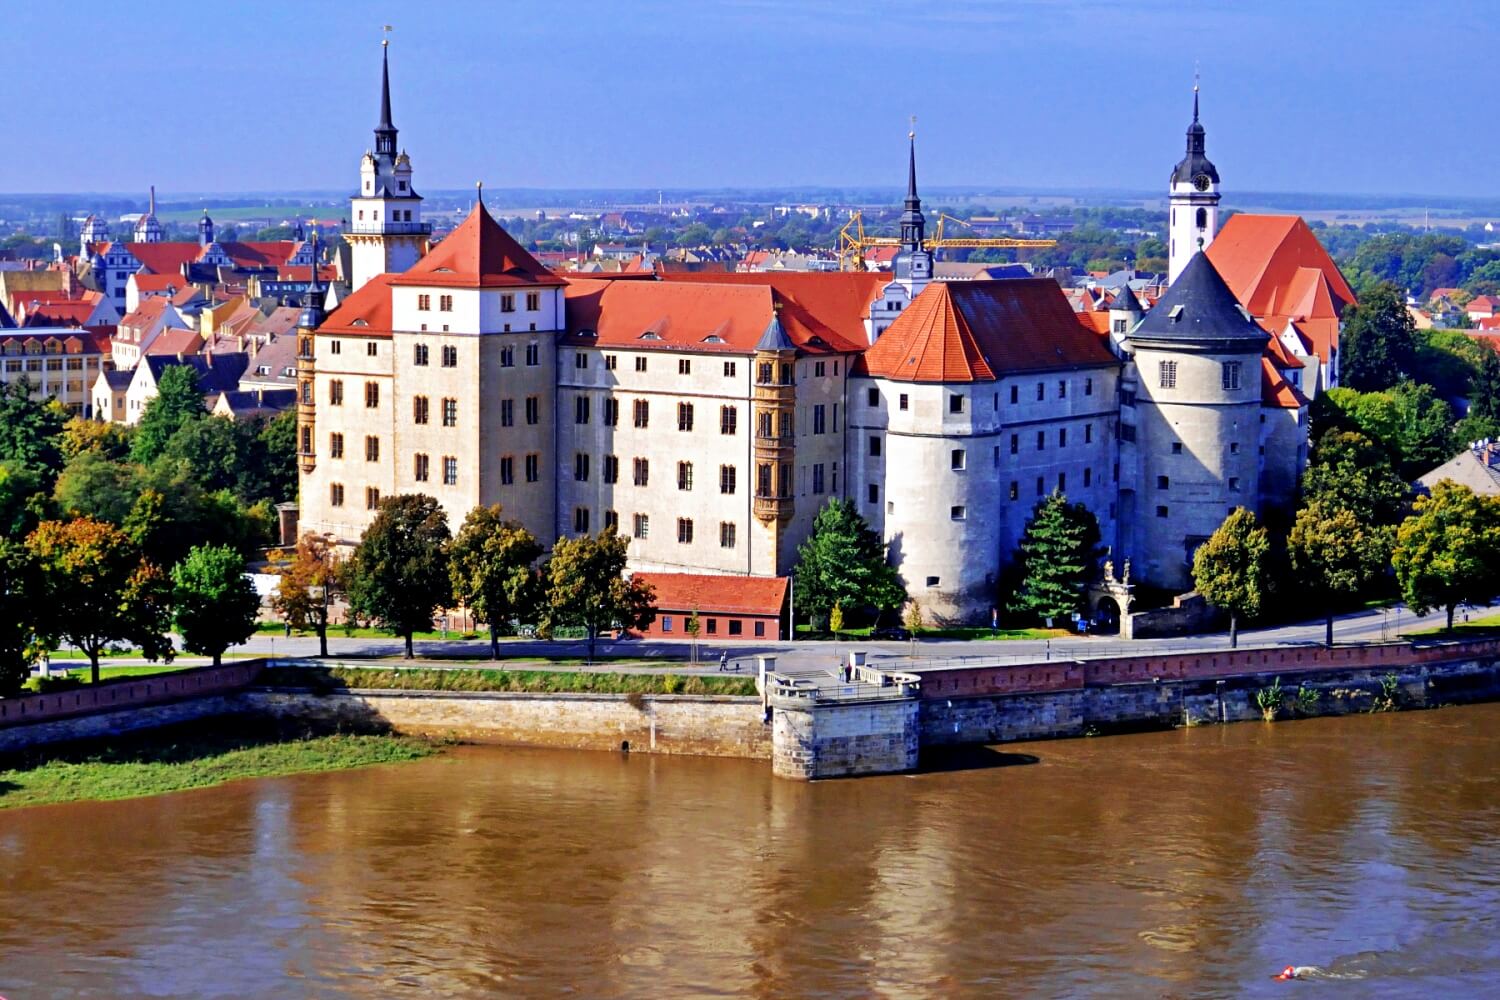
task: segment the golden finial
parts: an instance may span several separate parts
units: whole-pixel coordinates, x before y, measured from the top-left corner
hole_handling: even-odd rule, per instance
[[[914,140],[915,134],[915,127],[917,119],[916,115],[910,115],[910,129],[908,135],[909,140]]]

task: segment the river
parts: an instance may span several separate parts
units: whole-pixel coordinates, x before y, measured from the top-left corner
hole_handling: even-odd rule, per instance
[[[1444,710],[1014,745],[973,754],[968,769],[809,784],[773,780],[766,762],[471,748],[410,765],[250,782],[151,799],[0,812],[0,993],[13,1000],[49,997],[807,996],[1279,996],[1307,988],[1337,996],[1483,996],[1500,983],[1500,704]],[[1268,977],[1286,964],[1314,967],[1314,983],[1275,983]]]

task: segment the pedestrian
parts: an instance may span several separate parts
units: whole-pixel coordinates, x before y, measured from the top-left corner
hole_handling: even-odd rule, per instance
[[[290,638],[292,634],[292,627],[289,620],[284,620],[284,631],[285,637]]]
[[[721,651],[721,655],[719,659],[719,672],[726,672],[728,661],[727,650]]]

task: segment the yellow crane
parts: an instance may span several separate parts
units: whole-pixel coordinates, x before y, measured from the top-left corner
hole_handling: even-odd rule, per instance
[[[840,231],[838,237],[838,253],[841,270],[864,270],[866,251],[872,247],[900,245],[900,239],[895,236],[876,236],[865,234],[862,211],[856,210]],[[1032,240],[1001,237],[977,238],[947,237],[944,233],[945,222],[967,227],[971,224],[940,212],[934,235],[925,239],[922,245],[929,250],[948,248],[1048,248],[1057,245],[1055,240]]]

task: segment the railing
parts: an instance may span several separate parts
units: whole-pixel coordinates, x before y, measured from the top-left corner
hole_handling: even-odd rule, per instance
[[[806,678],[792,677],[773,672],[766,675],[767,699],[771,704],[784,707],[807,708],[817,704],[831,704],[876,701],[896,701],[913,699],[920,694],[921,678],[916,674],[879,670],[868,667],[854,667],[849,681],[820,682]]]

